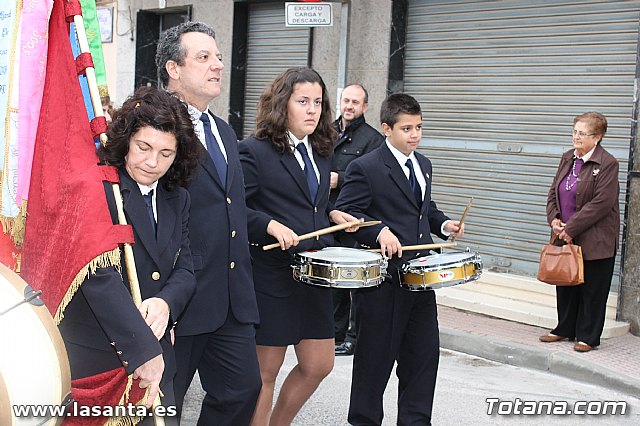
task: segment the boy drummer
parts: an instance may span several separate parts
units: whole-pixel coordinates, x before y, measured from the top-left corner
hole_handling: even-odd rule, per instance
[[[351,393],[348,421],[353,425],[381,425],[383,417],[383,394],[395,362],[399,379],[398,424],[430,424],[434,391],[439,358],[439,335],[434,291],[412,292],[400,288],[398,268],[390,261],[389,269],[390,277],[377,287],[355,291],[354,304],[356,311],[356,330],[359,340],[354,359]],[[431,232],[445,241],[451,234],[457,238],[464,235],[464,225],[447,217],[431,199],[432,164],[426,157],[415,151],[422,137],[422,114],[420,106],[414,98],[405,94],[392,94],[381,105],[381,122],[386,141],[380,148],[352,162],[347,169],[345,181],[336,205],[341,210],[366,220],[382,220],[381,225],[361,229],[352,235],[360,244],[372,247],[378,244],[383,255],[402,257],[402,246],[432,243]]]

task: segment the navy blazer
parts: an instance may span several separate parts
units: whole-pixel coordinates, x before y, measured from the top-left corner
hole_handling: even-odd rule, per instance
[[[425,198],[419,209],[408,180],[402,168],[385,143],[377,149],[350,163],[347,168],[345,180],[336,204],[337,208],[365,220],[382,220],[382,224],[361,229],[351,235],[361,244],[369,248],[378,246],[377,238],[381,230],[387,225],[403,246],[433,243],[431,232],[446,241],[448,237],[441,233],[441,226],[449,218],[437,208],[436,203],[431,199],[432,179],[432,166],[430,160],[416,152],[415,154],[426,182]],[[414,258],[426,253],[411,252]],[[403,258],[410,258],[404,254]],[[391,275],[397,279],[396,274]]]
[[[230,309],[238,322],[258,324],[259,320],[258,311],[253,284],[247,232],[247,218],[242,170],[238,154],[238,141],[235,133],[229,125],[212,113],[227,154],[228,170],[226,188],[223,187],[213,161],[207,151],[203,147],[200,160],[188,189],[191,196],[191,206],[189,232],[197,285],[196,292],[176,327],[176,336],[186,336],[212,332],[222,326]]]
[[[133,229],[135,241],[133,250],[142,298],[159,297],[166,301],[170,309],[170,322],[164,335],[159,342],[136,308],[130,295],[126,269],[122,258],[122,275],[112,267],[99,269],[84,281],[66,309],[64,318],[60,325],[60,331],[65,341],[74,379],[93,375],[123,366],[129,374],[145,362],[160,354],[164,354],[165,369],[162,384],[172,379],[176,370],[175,358],[170,340],[171,322],[178,318],[194,292],[196,287],[188,236],[189,206],[189,195],[183,187],[169,193],[159,184],[156,191],[157,223],[157,240],[154,236],[146,206],[138,186],[125,172],[120,171],[120,184],[126,218]],[[117,216],[111,184],[105,184],[107,201],[113,221],[117,224]]]
[[[244,175],[247,205],[249,237],[252,244],[251,253],[254,263],[255,290],[278,297],[285,297],[290,295],[296,285],[292,278],[292,254],[313,249],[318,249],[335,244],[332,235],[326,235],[319,238],[301,241],[298,246],[285,251],[278,248],[268,251],[263,251],[262,246],[276,242],[275,238],[267,234],[267,225],[272,219],[288,227],[300,235],[330,226],[328,214],[333,208],[329,200],[329,182],[331,167],[331,158],[314,155],[314,160],[320,175],[319,187],[316,200],[311,200],[310,194],[305,174],[292,152],[278,152],[269,140],[261,140],[252,136],[240,143],[239,148]]]

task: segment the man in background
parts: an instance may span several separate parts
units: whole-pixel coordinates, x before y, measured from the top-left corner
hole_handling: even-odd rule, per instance
[[[333,165],[330,184],[331,191],[330,199],[334,204],[337,199],[344,181],[345,171],[351,161],[379,147],[384,141],[384,137],[366,122],[364,115],[368,108],[368,92],[361,84],[355,83],[346,86],[342,92],[340,100],[340,111],[341,115],[334,124],[339,135],[334,145]],[[335,326],[335,355],[353,355],[356,342],[355,319],[351,305],[351,289],[333,289],[334,314]],[[345,233],[340,233],[336,238],[340,245],[346,247],[356,247],[355,240]]]

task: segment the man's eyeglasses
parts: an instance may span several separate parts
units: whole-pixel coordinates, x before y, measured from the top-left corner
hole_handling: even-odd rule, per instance
[[[584,138],[588,136],[592,136],[596,134],[597,133],[586,133],[581,131],[573,130],[573,136],[579,136],[580,138]]]

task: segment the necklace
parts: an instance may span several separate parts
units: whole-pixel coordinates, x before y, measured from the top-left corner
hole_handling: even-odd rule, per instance
[[[571,172],[567,175],[565,186],[566,191],[569,191],[574,187],[578,180],[578,176],[575,172],[577,157],[574,157],[574,159]],[[572,176],[577,179],[572,183],[570,185],[570,179]]]

